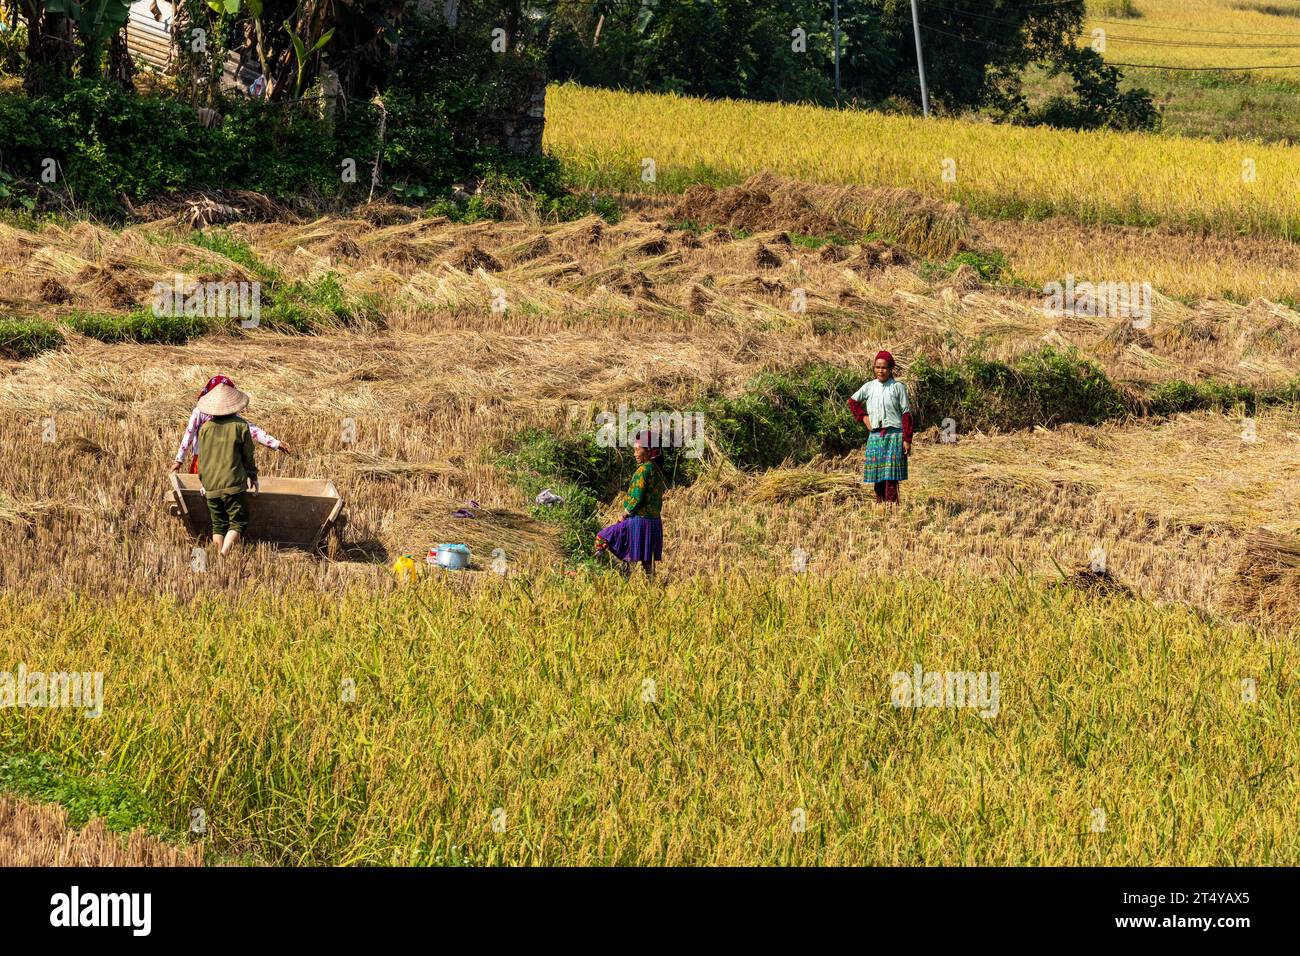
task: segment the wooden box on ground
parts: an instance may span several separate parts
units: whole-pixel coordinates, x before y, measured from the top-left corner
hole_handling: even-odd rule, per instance
[[[267,541],[286,546],[315,550],[333,526],[339,523],[344,501],[332,481],[316,479],[263,477],[259,483],[259,494],[248,494],[250,523],[245,536],[251,541]],[[211,536],[211,521],[206,501],[200,492],[199,476],[191,474],[170,473],[169,511],[182,519],[191,534],[205,538]]]

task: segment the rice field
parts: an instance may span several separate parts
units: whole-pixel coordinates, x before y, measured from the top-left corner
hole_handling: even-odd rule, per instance
[[[1016,127],[956,119],[926,119],[796,105],[694,99],[674,95],[640,94],[557,85],[548,89],[546,148],[573,165],[590,187],[674,193],[699,180],[732,185],[763,169],[812,183],[906,188],[932,198],[960,202],[981,216],[998,219],[1040,219],[1055,215],[1078,223],[1168,227],[1224,236],[1300,238],[1300,155],[1288,146],[1229,141],[1215,142],[1146,134]]]
[[[1113,62],[1151,64],[1173,67],[1291,67],[1261,71],[1256,75],[1270,79],[1281,78],[1296,80],[1300,75],[1300,10],[1293,4],[1263,0],[1090,0],[1086,42],[1091,43],[1092,30],[1105,30],[1105,58]]]
[[[103,716],[93,720],[68,711],[6,713],[5,737],[144,783],[148,797],[178,826],[203,809],[208,846],[282,864],[556,865],[1295,864],[1296,736],[1293,650],[1201,619],[1189,610],[1046,589],[1010,575],[1002,581],[787,573],[764,579],[736,576],[678,578],[665,585],[551,575],[466,582],[429,579],[389,593],[247,593],[184,604],[138,595],[109,600],[0,598],[0,655],[48,668],[93,659],[106,672]],[[894,707],[894,673],[924,670],[997,673],[994,707]]]
[[[894,187],[801,184],[764,173],[738,189],[629,197],[624,221],[457,223],[436,219],[243,222],[200,236],[173,220],[115,230],[91,223],[0,231],[3,310],[62,330],[63,345],[0,365],[0,669],[103,671],[104,713],[0,708],[0,781],[10,756],[40,755],[68,779],[128,789],[154,837],[125,842],[26,804],[0,804],[32,838],[0,843],[0,861],[137,860],[362,865],[1296,864],[1294,702],[1300,416],[1293,406],[1259,409],[1243,439],[1245,408],[1011,432],[960,429],[956,443],[925,421],[898,510],[877,511],[860,481],[861,451],[754,470],[711,452],[698,479],[666,496],[667,555],[653,583],[573,566],[558,533],[502,466],[501,451],[522,428],[574,435],[601,409],[683,406],[704,394],[741,397],[755,375],[826,362],[865,370],[881,346],[898,355],[904,382],[917,360],[1012,359],[1048,344],[1078,350],[1126,388],[1215,380],[1268,389],[1300,377],[1300,316],[1284,299],[1288,247],[1281,239],[984,219],[949,201]],[[318,556],[254,545],[236,559],[194,565],[194,542],[162,507],[164,476],[199,385],[219,371],[254,396],[246,417],[292,445],[292,456],[258,450],[262,474],[333,478],[348,503],[348,524]],[[304,335],[223,329],[176,344],[96,341],[65,322],[74,310],[128,311],[176,276],[276,275],[293,284],[333,275],[348,298],[376,302],[376,315]],[[1137,335],[1125,319],[1046,313],[1037,284],[1058,270],[1103,278],[1139,266],[1158,276],[1150,326]],[[998,674],[997,716],[969,707],[895,707],[895,673]],[[477,561],[465,574],[397,579],[392,561],[446,540],[468,543]],[[1011,272],[989,278],[955,256],[1004,253]],[[1180,258],[1220,264],[1179,273]],[[205,832],[185,835],[197,809]]]

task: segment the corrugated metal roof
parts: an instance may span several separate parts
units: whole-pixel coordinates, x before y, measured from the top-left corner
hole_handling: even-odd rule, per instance
[[[170,66],[174,56],[174,40],[169,29],[174,6],[167,0],[137,0],[131,6],[127,32],[127,46],[131,54],[144,60],[159,70],[166,71]]]

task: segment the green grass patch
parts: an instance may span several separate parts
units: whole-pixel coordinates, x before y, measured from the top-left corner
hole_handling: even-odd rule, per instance
[[[272,284],[278,281],[280,277],[276,271],[259,259],[249,244],[235,236],[227,230],[197,230],[189,234],[185,240],[191,244],[214,252],[242,266],[265,284]]]
[[[341,326],[352,326],[362,322],[382,323],[382,319],[374,299],[369,296],[355,296],[345,291],[336,273],[328,272],[316,280],[309,282],[297,281],[286,287],[274,286],[272,292],[273,308],[296,309],[303,317],[312,330]]]
[[[258,257],[248,244],[225,229],[193,232],[188,240],[193,244],[219,254],[247,269],[262,284],[259,326],[272,331],[299,334],[308,334],[368,323],[382,326],[382,316],[373,297],[352,295],[345,290],[337,274],[331,271],[312,281],[289,281]]]
[[[50,754],[24,751],[11,743],[0,751],[0,790],[36,801],[58,803],[66,810],[69,824],[78,828],[99,817],[109,831],[126,834],[141,828],[156,834],[165,834],[172,830],[168,820],[149,800],[140,788],[116,774],[100,769],[90,769],[82,756],[76,755],[65,761]]]
[[[816,250],[827,245],[845,246],[853,244],[854,240],[849,239],[837,234],[818,236],[798,234],[791,234],[790,238],[793,245]],[[872,240],[864,238],[864,242]]]
[[[1158,416],[1168,416],[1184,412],[1203,411],[1225,412],[1239,410],[1250,416],[1265,407],[1300,404],[1300,378],[1270,389],[1259,389],[1249,385],[1211,381],[1192,383],[1180,380],[1161,383],[1146,393],[1140,400],[1142,413]]]
[[[966,250],[953,255],[944,266],[949,272],[954,271],[962,265],[968,265],[976,271],[984,283],[996,283],[1011,275],[1011,270],[1005,255],[997,250]]]

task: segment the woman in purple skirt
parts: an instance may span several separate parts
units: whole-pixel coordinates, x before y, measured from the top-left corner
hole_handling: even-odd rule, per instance
[[[648,576],[653,575],[655,561],[661,560],[663,535],[661,516],[662,499],[666,486],[662,463],[662,450],[647,431],[637,434],[634,451],[638,466],[623,502],[624,519],[599,531],[595,543],[596,553],[608,552],[629,566],[634,562],[640,563]]]

